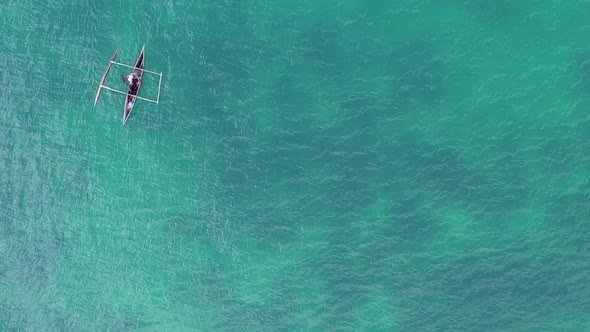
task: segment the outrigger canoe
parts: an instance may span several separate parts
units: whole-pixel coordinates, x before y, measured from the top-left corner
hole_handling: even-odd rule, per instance
[[[160,90],[161,90],[162,74],[161,72],[156,72],[144,69],[145,59],[145,44],[140,53],[134,66],[118,62],[115,61],[118,54],[119,49],[116,49],[110,60],[108,65],[101,79],[95,99],[94,105],[96,105],[100,96],[102,88],[126,95],[123,118],[123,124],[125,124],[134,108],[136,100],[139,99],[159,104]],[[134,73],[138,76],[139,82],[136,89],[129,88],[127,92],[107,86],[104,84],[111,67],[113,64],[132,68]],[[145,72],[157,75],[159,75],[158,92],[156,100],[143,97],[138,95],[139,91],[143,85],[143,75]]]

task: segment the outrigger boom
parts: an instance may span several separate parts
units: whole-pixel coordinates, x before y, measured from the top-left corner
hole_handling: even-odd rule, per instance
[[[159,104],[159,101],[139,96],[140,95],[134,95],[130,94],[130,96],[133,96],[139,99]],[[101,88],[102,88],[115,92],[121,93],[126,95],[127,93],[127,92],[102,85]]]
[[[96,106],[103,88],[114,92],[127,95],[123,123],[125,123],[133,108],[136,98],[139,99],[159,104],[160,95],[162,78],[162,72],[157,72],[149,70],[143,69],[144,63],[145,63],[144,46],[137,61],[135,66],[133,66],[115,61],[119,50],[119,48],[116,49],[111,58],[103,75],[99,84],[94,104]],[[132,68],[134,72],[138,71],[139,79],[139,87],[134,90],[131,89],[127,92],[105,85],[105,81],[113,64],[122,66]],[[157,75],[159,76],[158,93],[156,99],[152,99],[140,96],[137,93],[142,84],[142,76],[143,72]]]
[[[150,73],[155,74],[160,76],[163,74],[160,72],[156,72],[140,68],[135,67],[127,64],[121,63],[114,61],[111,60],[110,63],[113,64],[124,66],[129,68],[136,69],[141,71]]]

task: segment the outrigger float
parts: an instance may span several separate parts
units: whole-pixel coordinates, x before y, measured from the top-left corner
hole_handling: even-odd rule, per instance
[[[157,72],[144,69],[145,59],[145,44],[140,53],[134,66],[118,62],[115,61],[119,50],[119,48],[117,48],[112,56],[100,82],[94,103],[95,107],[101,94],[102,88],[126,95],[124,109],[123,124],[125,124],[131,113],[135,104],[136,99],[143,100],[159,104],[160,93],[162,78],[162,72]],[[108,74],[113,64],[122,66],[132,68],[139,80],[137,87],[134,92],[131,86],[130,86],[127,92],[107,86],[104,84]],[[155,100],[137,95],[142,86],[143,73],[147,73],[154,74],[159,76],[158,93]]]

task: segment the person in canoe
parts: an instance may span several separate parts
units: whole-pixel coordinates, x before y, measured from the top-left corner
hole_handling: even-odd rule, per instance
[[[137,93],[141,83],[140,82],[138,73],[134,70],[132,73],[126,76],[122,74],[121,75],[122,80],[124,81],[127,86],[128,84],[131,94],[136,95],[137,95]]]

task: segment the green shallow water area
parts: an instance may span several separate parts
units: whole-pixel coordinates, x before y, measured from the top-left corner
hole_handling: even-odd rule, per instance
[[[8,0],[0,5],[0,331],[589,331],[590,177],[590,40],[586,15],[590,7],[585,1],[357,1],[171,1],[135,6],[98,1],[36,3]],[[126,125],[121,125],[124,96],[104,91],[97,107],[91,106],[97,84],[114,49],[121,46],[118,61],[132,63],[145,42],[146,68],[164,72],[160,105],[140,101]],[[157,92],[157,79],[147,77],[141,93],[153,98]],[[108,84],[124,89],[117,76],[127,70],[113,66]]]

